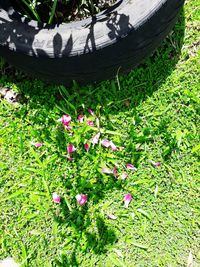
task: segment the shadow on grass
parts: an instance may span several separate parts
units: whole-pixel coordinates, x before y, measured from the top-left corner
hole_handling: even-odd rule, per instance
[[[99,103],[105,106],[113,101],[110,111],[113,113],[119,111],[114,104],[127,99],[131,100],[131,108],[138,105],[160,87],[174,69],[179,59],[184,38],[185,25],[184,10],[182,10],[178,21],[173,30],[163,42],[160,48],[155,51],[152,56],[145,60],[142,64],[126,75],[120,75],[120,69],[119,72],[119,76],[115,80],[105,81],[97,84],[93,84],[86,86],[80,86],[74,82],[74,85],[70,88],[66,88],[65,95],[68,101],[77,109],[79,109],[83,103],[87,106],[91,106],[94,108]],[[67,103],[63,102],[63,98],[60,94],[60,88],[64,86],[56,86],[45,83],[41,81],[30,78],[21,72],[14,70],[16,69],[5,64],[1,71],[3,75],[0,83],[15,82],[20,92],[30,98],[29,108],[40,108],[40,104],[48,110],[53,108],[55,104],[63,104],[67,107]],[[125,109],[124,103],[121,104]],[[10,75],[6,76],[8,72]],[[51,100],[51,104],[48,100]]]
[[[175,67],[180,55],[184,37],[185,22],[184,17],[184,12],[182,11],[180,18],[173,31],[163,43],[161,47],[155,51],[153,55],[137,68],[127,75],[120,76],[115,80],[107,81],[94,85],[79,87],[75,82],[73,87],[68,90],[61,86],[52,86],[39,81],[34,80],[27,81],[27,77],[22,75],[14,78],[18,82],[18,88],[22,94],[29,98],[28,108],[38,111],[35,116],[36,124],[38,120],[37,114],[42,110],[52,111],[56,104],[64,112],[68,113],[75,117],[83,111],[83,104],[86,108],[91,107],[96,111],[99,108],[106,118],[110,114],[116,114],[133,110],[156,91],[166,80]],[[106,253],[106,246],[115,242],[116,238],[114,230],[106,225],[102,217],[97,216],[95,219],[96,227],[96,231],[91,233],[87,230],[92,220],[87,211],[87,206],[80,210],[70,212],[66,203],[62,203],[62,213],[64,220],[58,217],[54,218],[61,224],[68,222],[68,225],[73,228],[77,235],[74,248],[70,253],[72,255],[63,256],[62,262],[56,262],[56,266],[79,266],[76,257],[76,252],[80,247],[80,240],[84,234],[86,242],[83,251],[90,250],[97,254]],[[96,187],[89,182],[82,186],[84,182],[78,177],[76,181],[78,187],[87,191],[89,197],[96,196],[93,200],[95,203],[104,198],[106,193],[112,190],[114,186],[121,189],[121,184],[115,182],[111,179],[105,182],[100,178]],[[57,141],[58,149],[62,150],[66,143],[62,133],[58,131],[58,137]],[[144,140],[139,140],[141,143],[147,141],[149,133],[147,129],[143,136]],[[5,84],[13,79],[11,75],[3,80]],[[70,183],[66,181],[65,186],[68,190],[72,189]],[[45,138],[52,142],[48,136],[48,130],[45,130]],[[135,158],[136,166],[140,154],[138,153]],[[18,114],[20,117],[20,110]]]

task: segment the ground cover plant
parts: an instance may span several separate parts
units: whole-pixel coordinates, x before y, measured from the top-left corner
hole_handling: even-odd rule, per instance
[[[72,88],[50,85],[30,78],[1,61],[1,74],[0,83],[2,88],[10,88],[21,95],[15,103],[2,95],[0,106],[0,151],[1,155],[0,170],[1,221],[0,226],[0,259],[11,257],[22,266],[151,266],[200,266],[199,195],[199,178],[200,138],[199,133],[200,111],[199,86],[200,88],[199,67],[200,54],[199,49],[199,0],[186,2],[180,18],[173,31],[155,53],[140,66],[125,76],[119,76],[114,80],[81,87],[74,82]]]
[[[112,5],[116,1],[112,0],[80,0],[76,1],[68,0],[48,0],[44,1],[32,0],[11,0],[14,7],[28,18],[36,20],[40,22],[47,22],[48,24],[64,22],[68,22],[78,20],[94,15],[99,12],[107,8]]]

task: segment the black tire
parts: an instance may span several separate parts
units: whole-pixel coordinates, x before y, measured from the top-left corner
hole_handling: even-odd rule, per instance
[[[120,67],[120,72],[127,72],[137,65],[146,57],[152,53],[166,36],[174,25],[179,11],[185,0],[119,0],[115,5],[94,17],[83,20],[79,22],[65,23],[58,25],[51,26],[27,20],[11,7],[9,0],[0,0],[0,55],[4,57],[8,62],[36,77],[47,81],[69,85],[72,80],[76,80],[79,84],[84,84],[111,78],[115,76]]]

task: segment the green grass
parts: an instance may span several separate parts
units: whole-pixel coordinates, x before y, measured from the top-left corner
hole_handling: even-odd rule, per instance
[[[200,0],[186,1],[184,10],[174,30],[157,51],[139,67],[125,76],[119,76],[120,88],[116,80],[106,81],[96,85],[81,87],[75,84],[70,88],[48,85],[40,81],[29,79],[21,73],[16,71],[15,75],[6,75],[6,65],[2,62],[0,84],[11,88],[23,94],[28,101],[17,106],[12,106],[2,99],[0,106],[0,193],[1,211],[0,234],[0,259],[10,256],[14,258],[24,266],[113,266],[160,267],[187,266],[187,260],[190,250],[193,254],[195,266],[200,266],[199,197],[200,180],[199,145],[200,105],[199,90],[200,86],[199,13]],[[82,145],[97,132],[99,128],[80,125],[76,120],[78,113],[93,119],[86,110],[91,106],[99,119],[102,138],[108,138],[124,150],[114,152],[102,147],[98,144],[86,154]],[[124,172],[126,163],[133,163],[137,168],[136,172],[128,171],[129,175],[125,181],[101,173],[101,167],[106,165],[111,168],[116,164],[119,171]],[[65,113],[70,114],[73,121],[74,136],[69,135],[57,120]],[[78,148],[74,155],[74,161],[68,162],[65,157],[67,143],[72,143]],[[88,203],[82,207],[77,205],[75,197],[79,193],[85,193],[88,197]],[[123,198],[126,193],[131,193],[133,197],[128,209],[124,209]],[[62,201],[60,205],[52,203],[52,195],[55,191],[61,195]],[[150,160],[161,162],[161,166],[156,168],[150,164]],[[30,142],[42,142],[43,146],[39,148],[32,146]],[[106,216],[110,213],[116,214],[117,220],[112,220]]]

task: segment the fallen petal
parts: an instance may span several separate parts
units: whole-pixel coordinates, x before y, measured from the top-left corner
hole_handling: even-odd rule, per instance
[[[41,147],[43,144],[41,143],[36,143],[38,142],[35,143],[31,142],[31,144],[37,148]]]
[[[88,152],[90,147],[89,144],[85,143],[87,144],[84,144],[84,147],[87,152]]]
[[[108,218],[114,220],[118,219],[116,218],[118,217],[113,214],[107,214]]]
[[[128,169],[133,170],[137,170],[135,166],[129,163],[126,165],[127,170]]]
[[[67,156],[67,158],[69,161],[73,161],[74,159],[74,158]]]
[[[112,150],[115,151],[117,150],[117,148],[113,142],[111,141],[110,140],[110,145]]]
[[[91,141],[93,145],[98,144],[99,139],[100,137],[100,133],[97,133],[92,139]]]
[[[130,195],[129,193],[125,195],[124,198],[124,204],[126,208],[128,208],[130,201],[131,203],[132,198],[131,193]]]
[[[88,201],[87,196],[83,194],[78,194],[77,196],[76,194],[76,199],[78,203],[82,206],[83,205]]]
[[[64,115],[58,120],[61,121],[64,126],[68,126],[71,121],[71,116],[67,114]]]
[[[105,147],[108,148],[110,145],[110,141],[106,139],[102,140],[101,144]]]
[[[87,120],[86,123],[88,126],[94,126],[94,122],[91,120]]]
[[[84,115],[79,115],[77,119],[78,119],[79,122],[83,123],[84,121]]]
[[[124,180],[128,177],[128,175],[125,171],[121,176],[121,179]]]
[[[113,171],[108,168],[102,168],[102,172],[106,174],[113,174]]]
[[[73,144],[69,144],[67,147],[67,151],[69,155],[70,154],[73,153],[76,149]]]
[[[94,115],[94,111],[90,108],[89,107],[88,112],[93,116]]]
[[[58,195],[55,191],[53,194],[53,202],[59,204],[61,202],[61,198],[60,195]]]

